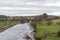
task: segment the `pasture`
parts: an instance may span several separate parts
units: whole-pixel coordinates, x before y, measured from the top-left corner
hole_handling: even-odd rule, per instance
[[[0,22],[0,32],[4,31],[10,27],[11,27],[19,22]]]
[[[57,32],[60,31],[60,19],[54,19],[56,20],[47,21],[43,21],[37,24],[37,26],[35,30],[36,30],[35,34],[35,38],[44,38],[46,40],[60,40],[60,37],[57,36]]]

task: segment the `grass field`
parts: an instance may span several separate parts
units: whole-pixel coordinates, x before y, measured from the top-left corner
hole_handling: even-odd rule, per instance
[[[9,28],[10,27],[11,27],[19,22],[0,22],[0,32],[1,32]]]
[[[60,37],[49,37],[44,40],[60,40]]]
[[[56,33],[60,30],[60,19],[55,19],[57,20],[52,20],[51,23],[51,25],[47,25],[47,21],[42,21],[41,23],[37,24],[35,35],[35,38],[42,38],[42,37],[47,35],[49,33],[51,36],[45,38],[45,40],[60,40],[60,38],[59,36],[58,38]]]
[[[0,27],[2,27],[8,25],[14,24],[18,22],[0,22]]]

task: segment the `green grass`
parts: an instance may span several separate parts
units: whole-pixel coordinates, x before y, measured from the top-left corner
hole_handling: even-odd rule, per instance
[[[18,23],[19,22],[0,22],[0,32],[2,32],[9,28]]]
[[[18,22],[0,22],[0,27],[2,27],[8,25],[16,24]]]
[[[39,37],[40,37],[44,34],[49,33],[56,33],[59,29],[59,27],[53,26],[40,26],[38,25],[36,29],[36,35],[34,36]]]
[[[44,40],[60,40],[60,37],[49,37]]]
[[[49,21],[42,21],[41,23],[37,24],[37,26],[35,30],[36,30],[35,35],[36,38],[42,38],[40,37],[45,36],[43,35],[49,33],[53,36],[51,37],[49,37],[44,40],[60,40],[60,37],[56,37],[58,36],[54,35],[54,38],[52,33],[56,33],[60,30],[59,26],[60,28],[60,24],[56,24],[60,22],[60,19],[55,19],[57,20],[52,20],[51,23],[51,25],[47,25],[47,22]]]

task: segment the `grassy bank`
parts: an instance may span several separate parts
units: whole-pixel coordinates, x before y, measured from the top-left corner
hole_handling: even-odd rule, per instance
[[[36,30],[35,35],[36,40],[42,40],[40,39],[49,40],[60,40],[60,37],[57,36],[57,33],[60,29],[60,19],[55,19],[57,20],[47,21],[43,21],[37,24],[37,26],[35,30]]]
[[[9,28],[10,27],[11,27],[16,24],[18,23],[16,22],[0,22],[0,32],[1,32]]]
[[[60,37],[49,37],[44,40],[60,40]]]

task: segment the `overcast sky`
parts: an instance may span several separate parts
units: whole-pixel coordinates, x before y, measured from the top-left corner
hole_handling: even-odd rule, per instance
[[[51,15],[51,14],[54,15],[60,15],[60,0],[0,0],[0,15],[6,15],[10,16],[23,15],[23,16],[26,15],[24,16],[31,15],[36,15],[44,13],[47,13]]]

